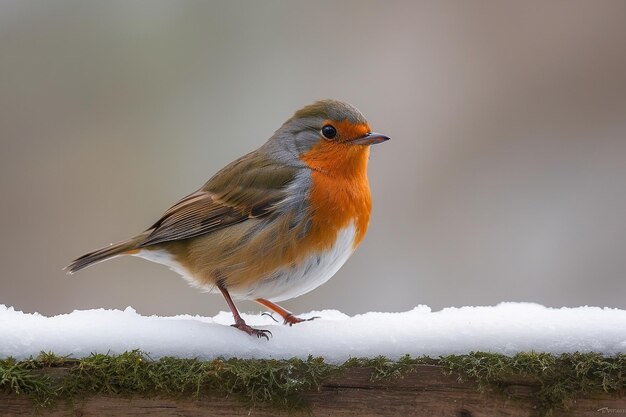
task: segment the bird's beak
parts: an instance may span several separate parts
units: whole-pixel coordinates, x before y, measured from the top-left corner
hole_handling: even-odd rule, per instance
[[[371,145],[381,143],[386,141],[391,138],[383,134],[371,132],[364,136],[350,141],[351,144],[366,145]]]

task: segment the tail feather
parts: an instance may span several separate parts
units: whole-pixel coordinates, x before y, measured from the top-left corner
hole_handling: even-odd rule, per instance
[[[141,235],[134,238],[108,246],[86,254],[74,260],[67,266],[63,269],[69,274],[72,274],[83,269],[95,264],[117,256],[127,254],[137,248],[138,244],[145,238]]]

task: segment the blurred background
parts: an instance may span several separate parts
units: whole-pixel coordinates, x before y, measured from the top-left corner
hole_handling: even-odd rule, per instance
[[[351,314],[372,311],[402,311],[423,303],[437,310],[447,306],[489,305],[504,301],[531,301],[554,307],[588,305],[626,308],[626,1],[445,2],[306,1],[58,1],[2,0],[0,10],[0,303],[25,311],[56,315],[78,309],[135,307],[141,314],[212,314],[227,308],[221,297],[198,292],[165,267],[135,258],[119,258],[68,277],[60,270],[77,256],[145,230],[175,201],[196,189],[225,164],[262,144],[297,109],[317,99],[333,97],[351,102],[367,116],[373,129],[394,139],[372,149],[369,172],[374,204],[370,232],[357,252],[332,280],[317,290],[283,304],[296,312],[333,308]],[[243,311],[260,311],[255,303],[239,302]]]

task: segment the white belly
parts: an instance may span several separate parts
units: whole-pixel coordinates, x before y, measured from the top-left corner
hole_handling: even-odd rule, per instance
[[[267,278],[259,282],[242,293],[235,293],[236,298],[248,299],[263,298],[277,302],[297,297],[311,291],[329,280],[341,267],[348,259],[354,251],[354,242],[356,230],[352,224],[339,232],[335,244],[327,251],[310,257],[302,264],[296,267],[283,267],[273,273]]]
[[[354,251],[354,241],[356,232],[355,225],[351,224],[339,232],[335,244],[326,252],[318,254],[312,256],[296,267],[283,267],[275,271],[268,277],[241,291],[230,291],[232,296],[239,299],[250,299],[263,298],[277,302],[297,297],[311,291],[329,280],[341,267],[348,259]],[[210,292],[220,292],[214,285],[204,286],[190,276],[189,272],[173,259],[169,253],[161,250],[141,250],[136,256],[167,266],[180,275],[191,285]]]

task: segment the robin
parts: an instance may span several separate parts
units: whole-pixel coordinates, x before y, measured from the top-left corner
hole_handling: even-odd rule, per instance
[[[359,110],[347,103],[335,100],[322,100],[300,109],[276,131],[272,137],[258,149],[234,161],[215,174],[202,188],[179,201],[148,229],[134,237],[87,254],[75,260],[64,269],[71,274],[96,263],[121,255],[133,255],[165,265],[184,277],[191,285],[223,295],[234,317],[235,327],[251,335],[268,338],[269,331],[252,328],[241,317],[231,297],[255,301],[280,315],[286,324],[292,325],[304,321],[275,303],[303,295],[328,281],[347,260],[362,240],[368,227],[371,209],[371,197],[367,174],[370,145],[383,142],[391,138],[371,131],[368,123]]]

